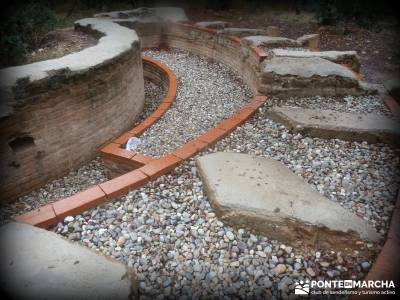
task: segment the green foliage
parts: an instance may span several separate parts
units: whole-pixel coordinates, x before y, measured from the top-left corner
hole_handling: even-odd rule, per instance
[[[337,25],[346,22],[353,22],[361,26],[369,28],[376,24],[377,21],[384,18],[386,14],[392,15],[394,10],[390,10],[390,5],[389,5],[383,1],[369,0],[322,0],[318,1],[314,1],[317,19],[322,25]]]
[[[54,14],[45,1],[33,1],[25,2],[17,1],[12,4],[2,8],[1,14],[0,39],[0,66],[7,66],[23,63],[26,53],[38,47],[47,33],[53,29],[57,23],[57,19]]]

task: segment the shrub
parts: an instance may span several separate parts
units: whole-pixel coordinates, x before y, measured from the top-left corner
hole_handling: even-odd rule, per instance
[[[30,1],[26,2],[20,1],[15,1],[14,3],[1,9],[0,42],[0,65],[1,67],[23,63],[26,53],[33,50],[39,46],[46,34],[54,28],[57,22],[55,15],[45,1]]]
[[[392,15],[396,9],[383,1],[369,0],[355,0],[351,1],[347,0],[320,0],[312,2],[315,6],[317,19],[322,25],[336,25],[345,22],[353,22],[364,27],[372,27],[378,20],[383,19],[388,15]]]

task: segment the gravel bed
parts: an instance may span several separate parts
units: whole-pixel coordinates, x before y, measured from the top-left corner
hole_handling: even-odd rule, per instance
[[[12,217],[34,209],[62,198],[70,196],[91,186],[108,180],[105,167],[100,157],[97,158],[83,165],[79,168],[70,172],[61,178],[52,181],[40,188],[31,192],[24,196],[19,197],[17,200],[10,203],[1,205],[0,220],[0,225],[8,222]],[[150,81],[145,80],[145,102],[144,109],[136,123],[139,123],[151,114],[159,105],[165,94],[164,88],[156,85]]]
[[[135,126],[140,123],[156,110],[161,103],[164,97],[165,97],[166,91],[163,86],[160,86],[155,84],[149,80],[145,79],[144,85],[145,99],[144,108],[141,114],[135,124]]]
[[[180,296],[195,298],[217,298],[238,296],[251,299],[289,299],[293,296],[294,281],[312,278],[321,280],[340,279],[363,279],[380,249],[379,245],[365,244],[366,252],[338,252],[306,248],[300,240],[296,245],[285,245],[262,236],[254,235],[243,229],[234,229],[217,220],[204,191],[193,158],[179,166],[171,174],[163,176],[139,189],[131,192],[114,202],[105,204],[74,218],[69,218],[55,227],[55,231],[73,240],[119,260],[133,267],[139,275],[141,298],[174,299]],[[207,152],[224,151],[235,151],[273,158],[282,162],[297,174],[307,180],[313,187],[326,196],[360,215],[382,233],[386,232],[390,215],[394,207],[395,191],[399,183],[399,153],[388,146],[381,144],[372,145],[338,140],[326,140],[290,134],[284,127],[267,119],[265,115],[267,104],[250,120]]]
[[[259,235],[255,235],[243,229],[234,229],[217,220],[209,203],[196,169],[195,157],[175,168],[171,174],[163,176],[139,189],[131,192],[115,201],[105,204],[75,217],[68,217],[54,228],[55,232],[95,250],[115,258],[133,267],[138,276],[141,299],[186,298],[231,298],[235,296],[252,299],[292,299],[295,280],[314,278],[319,280],[364,278],[380,249],[377,244],[364,244],[366,251],[340,252],[307,248],[300,241],[294,245],[286,245]],[[384,235],[387,230],[391,213],[394,209],[396,190],[400,183],[399,152],[387,145],[350,142],[335,139],[327,140],[291,134],[286,128],[266,118],[266,111],[271,105],[297,103],[304,105],[326,105],[326,98],[311,97],[284,101],[274,98],[256,113],[254,117],[207,152],[234,151],[272,158],[280,161],[322,194],[362,217]],[[140,152],[153,155],[161,155],[172,150],[210,128],[217,122],[233,113],[250,97],[250,93],[232,72],[224,66],[184,52],[159,52],[149,51],[145,53],[164,62],[176,72],[180,81],[177,101],[167,114],[141,137],[142,141]],[[66,188],[77,191],[86,178],[103,180],[101,163],[93,168],[82,172],[85,176],[64,177],[51,187],[46,186],[30,200],[21,201],[21,206],[36,205],[37,198],[49,200],[48,194],[70,193]],[[348,111],[351,105],[343,104],[337,106],[329,101],[329,108]],[[373,103],[358,100],[357,111],[364,111],[360,105],[368,106]],[[157,88],[147,87],[157,95],[163,94]]]
[[[106,171],[102,161],[99,156],[97,158],[82,166],[76,170],[71,171],[63,177],[51,181],[42,187],[16,199],[16,201],[6,204],[2,204],[0,215],[0,224],[8,223],[12,216],[21,214],[62,198],[68,197],[93,185],[98,184],[107,180]]]
[[[289,106],[306,108],[317,109],[328,109],[342,112],[365,113],[373,113],[390,117],[394,117],[391,112],[382,100],[381,96],[375,95],[352,96],[348,95],[343,97],[323,97],[319,96],[305,97],[295,97],[283,98],[273,97],[268,101],[272,104],[280,106],[284,105]]]
[[[254,235],[243,229],[236,230],[225,225],[216,218],[203,190],[201,181],[196,173],[195,160],[191,159],[175,169],[171,175],[163,176],[136,191],[131,192],[117,201],[103,205],[74,218],[68,217],[53,230],[73,241],[78,241],[88,247],[117,259],[133,267],[138,275],[141,299],[173,299],[184,296],[192,298],[217,298],[239,296],[247,299],[286,298],[293,293],[294,281],[308,278],[329,279],[358,279],[364,277],[373,261],[374,254],[365,256],[358,252],[346,253],[306,249],[303,245],[290,246],[258,235]],[[376,247],[370,243],[367,247]]]
[[[149,50],[144,52],[144,55],[152,57],[168,65],[176,74],[178,78],[178,86],[177,97],[173,105],[160,120],[140,136],[141,142],[137,149],[138,152],[156,157],[161,156],[172,151],[215,126],[218,122],[234,113],[250,99],[251,93],[249,89],[245,87],[240,78],[228,67],[204,57],[190,54],[181,50],[165,51]]]
[[[380,232],[384,234],[389,224],[390,217],[395,205],[396,191],[400,184],[400,151],[385,144],[369,144],[365,142],[350,142],[337,139],[324,139],[307,137],[300,134],[292,134],[282,125],[269,120],[266,116],[266,110],[273,105],[273,101],[267,104],[253,117],[251,121],[238,128],[229,136],[216,144],[216,150],[242,152],[275,159],[283,163],[298,175],[306,179],[311,186],[330,199],[338,202],[343,206],[351,210],[369,222]]]

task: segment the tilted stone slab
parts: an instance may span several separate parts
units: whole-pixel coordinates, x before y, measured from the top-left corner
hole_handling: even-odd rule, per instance
[[[94,17],[99,18],[106,18],[113,19],[113,21],[119,21],[142,22],[146,23],[159,22],[183,22],[188,21],[188,17],[183,9],[179,7],[155,7],[153,8],[141,7],[133,10],[115,11],[96,14],[95,13]]]
[[[359,95],[371,92],[368,87],[361,84],[355,74],[347,68],[343,66],[319,57],[275,57],[263,62],[262,68],[260,92],[267,94],[283,96],[299,96],[322,95]]]
[[[137,283],[133,271],[124,265],[77,244],[72,243],[54,233],[25,224],[19,223],[11,223],[0,228],[1,250],[0,267],[2,276],[0,280],[3,293],[8,292],[12,299],[107,299],[131,299],[136,297],[137,291]]]
[[[254,36],[249,36],[242,38],[243,43],[244,43],[251,46],[262,47],[298,47],[302,45],[297,41],[292,39],[291,39],[283,37],[278,37],[262,35],[256,35]]]
[[[195,26],[203,28],[220,29],[222,29],[228,26],[229,24],[228,22],[222,21],[202,21],[204,22],[199,22],[195,23]]]
[[[326,138],[335,138],[352,141],[366,141],[372,143],[382,142],[400,145],[400,123],[392,119],[371,113],[363,114],[338,112],[333,110],[307,109],[287,106],[281,107],[276,106],[268,111],[268,117],[275,121],[283,124],[293,132],[298,132],[315,137]]]
[[[262,29],[258,29],[242,28],[234,28],[228,27],[218,31],[218,33],[226,35],[234,35],[240,37],[250,36],[259,35],[264,35],[266,34],[266,30]]]
[[[247,154],[219,152],[201,157],[197,161],[198,169],[211,204],[217,215],[220,219],[235,227],[244,227],[264,235],[269,238],[294,244],[298,241],[303,241],[307,244],[329,249],[343,250],[347,247],[352,248],[357,248],[356,242],[362,239],[373,241],[378,241],[380,237],[365,221],[342,207],[337,203],[329,200],[313,189],[302,179],[293,173],[280,162],[270,159],[253,157]]]
[[[279,37],[281,35],[281,31],[279,27],[277,26],[268,26],[266,29],[266,35],[268,36],[275,37]]]
[[[280,57],[293,57],[302,58],[317,57],[325,59],[334,62],[334,63],[345,64],[352,69],[358,73],[360,66],[359,58],[356,51],[301,51],[286,49],[273,49],[273,55]]]
[[[298,42],[303,46],[311,48],[318,48],[319,46],[319,34],[307,34],[298,38],[297,41]]]

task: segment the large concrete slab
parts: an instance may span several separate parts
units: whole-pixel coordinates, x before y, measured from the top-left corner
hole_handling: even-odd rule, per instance
[[[270,238],[290,243],[303,241],[307,244],[329,249],[357,248],[356,242],[360,239],[375,241],[379,240],[379,235],[362,219],[346,210],[337,203],[329,200],[313,189],[303,180],[278,161],[237,153],[226,153],[220,152],[200,157],[197,161],[198,169],[211,204],[218,217],[233,226],[240,227],[245,227],[265,235]]]
[[[360,84],[355,74],[347,68],[343,66],[319,57],[275,57],[263,62],[262,68],[261,85],[260,90],[262,93],[286,96],[334,95],[346,95],[350,94],[355,95],[363,94],[369,91],[364,85]]]
[[[395,144],[399,145],[400,131],[400,123],[392,119],[371,113],[360,114],[339,112],[331,110],[309,109],[285,106],[281,107],[276,106],[268,111],[268,117],[277,122],[281,123],[294,132],[298,132],[315,137],[326,138],[335,138],[352,141],[366,141],[371,143],[375,143],[379,142]]]
[[[107,258],[77,244],[72,243],[51,232],[21,223],[10,223],[0,228],[1,252],[0,266],[2,275],[0,280],[2,291],[8,293],[11,299],[87,299],[135,299],[137,289],[133,272],[124,265]]]
[[[264,72],[268,72],[273,73],[280,75],[289,75],[301,77],[305,78],[309,78],[315,76],[323,77],[336,76],[356,80],[355,76],[352,72],[345,68],[339,65],[318,57],[301,58],[287,57],[274,57],[265,64],[264,68]]]
[[[345,64],[353,70],[358,72],[360,67],[359,59],[356,51],[302,51],[286,49],[272,49],[274,55],[280,57],[294,57],[301,58],[314,57],[318,57],[334,62],[334,63]]]
[[[258,47],[300,47],[301,45],[298,41],[283,37],[278,37],[262,35],[259,35],[255,36],[249,36],[242,38],[242,40],[245,44]]]

